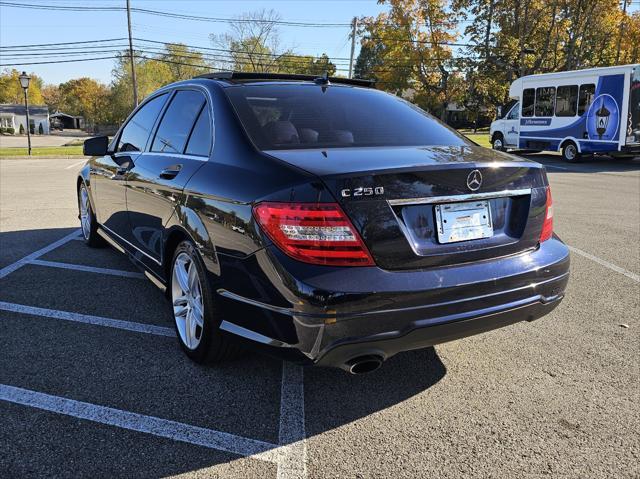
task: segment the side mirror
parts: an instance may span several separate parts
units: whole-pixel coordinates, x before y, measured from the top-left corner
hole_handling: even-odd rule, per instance
[[[86,156],[103,156],[107,154],[108,150],[109,140],[107,136],[100,136],[85,140],[83,146],[83,154]]]
[[[502,107],[500,106],[499,105],[496,109],[496,117],[499,119],[503,118],[502,117]]]

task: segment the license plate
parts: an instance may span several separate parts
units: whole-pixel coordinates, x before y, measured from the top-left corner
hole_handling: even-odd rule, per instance
[[[490,211],[489,200],[458,203],[451,203],[435,205],[438,241],[441,243],[449,243],[493,237],[493,228]]]

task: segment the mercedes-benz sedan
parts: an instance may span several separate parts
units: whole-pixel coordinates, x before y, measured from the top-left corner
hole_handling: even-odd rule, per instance
[[[149,96],[129,117],[111,142],[104,136],[85,141],[85,154],[93,156],[78,176],[77,186],[82,232],[90,247],[106,241],[129,256],[169,298],[179,342],[186,354],[196,361],[221,361],[233,353],[239,343],[255,343],[290,360],[345,368],[354,373],[372,371],[394,354],[479,333],[520,321],[532,321],[552,311],[563,297],[569,274],[569,250],[553,232],[552,196],[544,169],[540,164],[477,146],[409,102],[376,90],[366,81],[303,76],[219,72],[169,85]]]

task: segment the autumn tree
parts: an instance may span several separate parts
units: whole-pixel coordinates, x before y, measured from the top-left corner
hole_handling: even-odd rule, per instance
[[[446,115],[446,107],[449,102],[459,100],[459,69],[450,44],[458,38],[456,18],[458,14],[449,9],[446,0],[380,0],[379,3],[389,5],[389,10],[375,17],[365,17],[360,20],[363,51],[370,55],[375,51],[375,62],[372,61],[370,73],[377,78],[379,85],[383,88],[400,94],[408,91],[415,102],[428,109],[437,112],[443,120]],[[366,60],[362,59],[359,64],[364,65]]]
[[[10,70],[6,69],[0,75],[0,103],[24,104],[24,92],[19,81],[19,77],[22,73],[15,69]],[[31,79],[28,91],[28,100],[31,105],[44,105],[42,93],[43,82],[40,77],[30,72]]]
[[[83,116],[88,125],[92,125],[109,122],[110,118],[110,111],[109,101],[110,93],[107,86],[91,78],[83,77],[84,78],[74,79],[59,85],[58,88],[60,100],[59,106],[60,110],[68,114],[72,115]]]

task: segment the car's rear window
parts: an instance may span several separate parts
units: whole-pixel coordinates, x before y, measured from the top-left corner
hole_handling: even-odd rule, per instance
[[[313,84],[266,84],[234,86],[225,89],[239,117],[252,141],[260,150],[325,148],[340,147],[414,146],[448,145],[459,146],[468,144],[462,137],[419,108],[399,98],[376,90],[333,85],[326,87]]]

